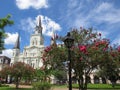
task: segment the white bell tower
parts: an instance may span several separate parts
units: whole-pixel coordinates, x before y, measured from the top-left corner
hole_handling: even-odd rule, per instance
[[[33,46],[39,46],[44,44],[44,41],[42,33],[42,28],[41,21],[41,17],[39,15],[38,22],[38,26],[37,24],[35,28],[34,35],[33,33],[30,39],[30,45]]]

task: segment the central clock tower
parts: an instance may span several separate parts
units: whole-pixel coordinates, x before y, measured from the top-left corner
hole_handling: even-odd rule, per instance
[[[30,37],[30,45],[24,47],[23,51],[22,53],[18,52],[20,51],[19,45],[18,47],[19,43],[17,42],[18,43],[14,46],[17,47],[13,49],[13,57],[11,59],[13,62],[12,61],[11,65],[15,62],[16,62],[17,59],[17,62],[23,62],[30,65],[34,68],[36,68],[34,69],[42,67],[43,63],[42,57],[44,50],[44,40],[42,32],[41,18],[40,15],[37,19],[38,23],[35,28],[34,32]]]
[[[38,19],[39,17],[38,21],[38,25],[36,25],[35,29],[34,34],[31,35],[30,42],[30,46],[37,46],[45,44],[44,43],[44,41],[42,33],[42,30],[41,19],[39,15]]]

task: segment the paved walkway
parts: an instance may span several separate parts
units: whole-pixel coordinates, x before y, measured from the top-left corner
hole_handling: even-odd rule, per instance
[[[28,85],[19,85],[19,88],[32,88],[32,86]],[[68,90],[68,88],[59,88],[53,87],[53,89],[51,90]],[[7,84],[11,87],[15,87],[15,84]],[[77,89],[71,89],[74,90],[79,90]]]
[[[32,88],[32,86],[28,85],[19,85],[19,88]],[[15,87],[15,84],[7,84],[11,87]]]
[[[52,90],[68,90],[68,88],[55,88]],[[71,89],[74,90],[79,90],[77,89]]]

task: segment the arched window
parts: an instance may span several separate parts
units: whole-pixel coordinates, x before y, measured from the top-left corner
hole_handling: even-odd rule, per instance
[[[27,57],[27,53],[26,51],[26,55]]]
[[[34,62],[32,67],[34,68]]]
[[[34,45],[34,41],[33,40],[32,45]]]
[[[36,41],[36,46],[37,44],[37,39]]]

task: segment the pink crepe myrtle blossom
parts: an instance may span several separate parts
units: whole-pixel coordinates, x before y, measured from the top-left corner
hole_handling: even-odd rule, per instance
[[[42,57],[42,60],[45,61],[45,57]]]
[[[120,47],[119,45],[117,49],[118,51],[119,53],[120,51]]]
[[[84,60],[82,59],[84,58],[80,57],[80,61]]]
[[[114,52],[112,52],[110,53],[112,57],[115,57],[116,56]]]
[[[44,51],[47,52],[49,52],[51,49],[51,47],[46,47]]]
[[[80,51],[84,53],[88,52],[87,51],[86,46],[84,45],[80,45],[79,48]]]
[[[90,47],[94,50],[98,50],[98,47],[94,46]]]
[[[108,42],[106,40],[103,40],[95,42],[95,46],[99,47],[97,46],[101,45],[106,45],[106,49],[108,46]]]
[[[107,49],[108,48],[103,48],[103,51],[106,51]]]

